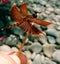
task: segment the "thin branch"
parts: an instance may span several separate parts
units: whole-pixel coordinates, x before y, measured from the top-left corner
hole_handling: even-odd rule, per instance
[[[18,50],[17,54],[19,57],[24,46],[29,34],[27,32],[26,35],[21,45],[20,44],[19,52]]]

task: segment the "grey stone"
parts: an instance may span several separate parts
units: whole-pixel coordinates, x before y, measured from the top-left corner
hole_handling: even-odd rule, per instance
[[[51,12],[47,10],[44,12],[49,15]]]
[[[49,6],[46,10],[51,12],[54,11],[54,8],[50,7]]]
[[[46,30],[46,33],[52,36],[58,37],[59,36],[59,32],[55,29],[54,28]]]
[[[23,34],[23,31],[18,27],[14,27],[16,28],[12,28],[12,30],[14,33],[14,34],[18,35]]]
[[[45,5],[47,4],[47,2],[43,0],[40,0],[40,4]]]
[[[34,52],[33,53],[31,57],[32,60],[34,60],[34,58],[35,58],[37,54]]]
[[[30,47],[30,48],[33,52],[37,53],[41,52],[42,48],[42,46],[38,43],[33,43]]]
[[[32,55],[30,51],[24,51],[24,53],[28,59],[32,59],[31,58]]]
[[[60,50],[56,50],[53,54],[53,60],[60,62]]]
[[[46,57],[45,58],[43,62],[43,64],[57,64],[57,63]]]
[[[55,50],[55,45],[53,44],[44,44],[43,47],[44,54],[49,57],[52,57],[52,55]]]
[[[51,7],[51,5],[47,3],[46,6],[47,7]]]
[[[60,31],[60,25],[57,25],[55,26],[56,30]]]
[[[57,37],[56,40],[57,43],[60,44],[60,37]]]
[[[59,15],[60,15],[60,9],[58,8],[54,10],[55,13]]]
[[[39,40],[42,41],[40,42],[44,44],[48,43],[47,40],[46,36],[45,35],[41,35],[39,38]]]
[[[33,64],[41,64],[42,63],[41,59],[41,55],[39,54],[37,54],[33,62]]]
[[[54,44],[56,43],[56,39],[52,36],[47,36],[49,43]]]
[[[51,18],[57,23],[55,24],[60,25],[60,21],[59,23],[60,19],[60,15],[56,15],[53,17]]]
[[[32,60],[29,59],[27,64],[32,64],[33,63]]]
[[[16,45],[18,42],[17,38],[15,37],[17,36],[11,35],[6,39],[6,44],[9,45]]]
[[[10,47],[7,45],[3,45],[1,46],[0,47],[0,51],[4,51],[9,52],[7,51],[12,51]]]
[[[10,48],[13,49],[11,50],[17,52],[19,50],[15,47]]]

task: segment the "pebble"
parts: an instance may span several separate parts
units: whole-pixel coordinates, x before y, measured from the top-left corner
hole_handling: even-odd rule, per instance
[[[47,36],[49,44],[50,43],[51,44],[55,44],[56,43],[56,39],[52,36]]]
[[[53,18],[53,20],[57,23],[55,24],[60,25],[59,20],[60,22],[60,15],[55,15]]]
[[[16,52],[19,50],[15,47],[12,47],[11,49]]]
[[[57,25],[55,26],[56,30],[60,31],[60,25]]]
[[[23,0],[18,0],[21,2],[23,2]]]
[[[52,57],[53,55],[53,60],[60,62],[60,50],[56,50],[53,54]]]
[[[33,52],[37,53],[41,52],[42,48],[42,46],[38,43],[33,43],[30,47],[30,48]]]
[[[39,7],[34,7],[33,9],[37,12],[41,12],[43,10]]]
[[[50,7],[49,6],[46,10],[51,12],[54,11],[54,8]]]
[[[30,60],[29,59],[27,64],[32,64],[32,61]]]
[[[32,3],[35,1],[33,0],[28,0]]]
[[[41,5],[46,5],[47,3],[47,2],[43,0],[39,0]]]
[[[39,13],[43,12],[45,9],[46,8],[40,5],[32,4],[32,6],[33,10]]]
[[[43,55],[41,55],[41,57],[42,61],[41,59],[42,63],[40,64],[56,64],[56,63],[47,57],[46,57]]]
[[[43,47],[44,54],[49,57],[52,57],[52,55],[55,50],[55,45],[53,44],[44,44]]]
[[[45,56],[43,63],[44,64],[57,64],[57,63],[46,57]]]
[[[57,37],[56,40],[57,43],[60,44],[60,37]]]
[[[30,59],[32,55],[30,51],[24,51],[24,53],[28,59]]]
[[[46,15],[51,13],[51,12],[47,10],[45,11]]]
[[[14,27],[16,28],[12,28],[12,31],[15,33],[13,34],[19,35],[23,33],[23,31],[18,27]]]
[[[58,6],[59,9],[60,7],[60,0],[59,0],[57,1],[56,2],[57,7]]]
[[[7,45],[3,45],[1,46],[0,47],[0,51],[7,51],[5,52],[9,51],[12,51],[10,47]]]
[[[42,63],[41,60],[41,55],[39,54],[37,54],[33,62],[33,64],[41,64]]]
[[[48,43],[47,40],[46,36],[45,35],[41,35],[39,38],[39,40],[42,41],[40,42],[44,44]]]
[[[36,53],[34,52],[33,51],[31,58],[32,60],[36,57]]]
[[[60,15],[60,9],[58,8],[57,8],[53,11],[57,14]]]
[[[54,28],[46,30],[46,33],[53,36],[58,37],[59,36],[59,32]]]
[[[43,19],[45,17],[47,17],[47,14],[43,13],[37,13],[37,18],[40,19],[38,18]]]
[[[47,7],[51,7],[51,5],[47,3],[46,6]]]
[[[18,41],[17,40],[16,36],[12,35],[10,35],[6,40],[6,44],[9,45],[16,45]]]
[[[46,57],[45,57],[42,55],[37,54],[37,55],[34,60],[33,63],[34,64],[57,64],[57,63]]]

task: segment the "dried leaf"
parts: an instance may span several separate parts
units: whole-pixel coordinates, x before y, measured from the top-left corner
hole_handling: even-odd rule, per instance
[[[26,3],[22,3],[24,4],[21,4],[19,10],[18,9],[15,4],[14,6],[13,6],[11,10],[11,13],[13,20],[17,21],[19,25],[16,26],[18,26],[24,30],[25,32],[30,34],[33,35],[41,34],[43,32],[39,30],[33,25],[31,24],[33,23],[37,23],[39,25],[47,26],[51,24],[52,24],[52,23],[40,20],[33,17],[33,15],[28,15],[28,11]]]
[[[28,11],[26,3],[24,1],[24,3],[20,5],[20,12],[26,16],[28,15]]]
[[[19,11],[17,7],[15,6],[17,5],[13,5],[11,9],[11,14],[12,18],[16,21],[20,21],[22,17],[23,18],[24,17]]]
[[[47,26],[53,23],[41,20],[34,18],[29,19],[33,22],[38,24],[39,25]]]

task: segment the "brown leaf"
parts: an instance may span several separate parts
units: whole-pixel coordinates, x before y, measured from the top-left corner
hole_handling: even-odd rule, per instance
[[[25,2],[21,4],[20,7],[20,11],[23,15],[27,16],[28,15],[28,11],[27,7],[26,2]]]
[[[29,19],[32,21],[30,22],[33,22],[39,25],[47,26],[53,23],[41,20],[34,18]]]
[[[12,18],[16,21],[20,21],[24,16],[21,14],[16,6],[17,5],[13,5],[11,9],[11,14]]]
[[[27,33],[27,32],[32,35],[42,34],[41,33],[43,32],[39,30],[33,25],[31,24],[34,23],[35,23],[39,25],[47,26],[51,24],[52,24],[52,23],[41,20],[35,18],[31,15],[28,15],[28,11],[26,3],[24,3],[20,5],[20,9],[18,11],[18,7],[17,9],[16,5],[13,6],[11,10],[11,14],[13,19],[18,22],[19,22],[17,26],[18,26],[22,29]]]

